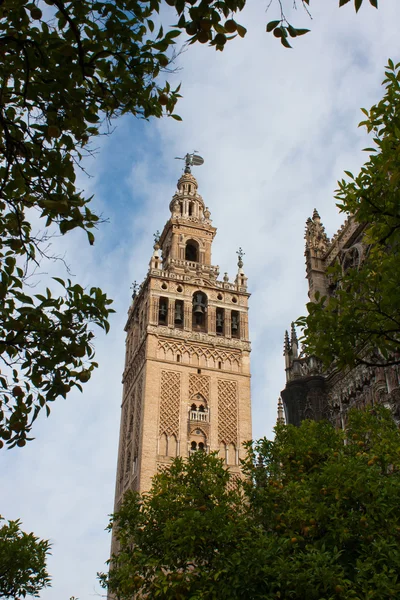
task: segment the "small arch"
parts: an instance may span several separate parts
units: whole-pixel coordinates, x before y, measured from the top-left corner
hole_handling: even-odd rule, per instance
[[[175,435],[174,434],[169,438],[168,443],[168,456],[172,457],[176,457],[177,455],[177,440]]]
[[[237,303],[238,301],[237,297],[233,296],[235,297],[232,297],[232,301],[233,303]]]
[[[167,456],[167,445],[168,447],[167,439],[167,435],[164,433],[163,433],[160,438],[159,443],[159,454],[163,456]]]
[[[222,301],[223,299],[223,297],[221,293],[218,293],[217,298],[218,300]]]
[[[190,239],[186,242],[185,251],[185,260],[187,260],[193,262],[199,262],[199,246],[198,242],[192,239]]]
[[[232,465],[236,465],[236,448],[235,444],[231,443],[227,446],[227,464]]]
[[[181,285],[178,285],[177,290],[177,292],[182,293],[183,291],[183,289]]]
[[[163,290],[167,290],[168,288],[168,286],[164,281],[161,286],[161,287]]]

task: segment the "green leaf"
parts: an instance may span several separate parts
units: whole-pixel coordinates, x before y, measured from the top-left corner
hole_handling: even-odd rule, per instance
[[[269,32],[273,31],[281,22],[280,20],[275,20],[269,22],[266,27],[266,31]]]

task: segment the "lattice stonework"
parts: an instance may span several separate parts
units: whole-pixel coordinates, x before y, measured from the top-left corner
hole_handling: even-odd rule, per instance
[[[167,371],[161,371],[161,378],[160,410],[159,429],[159,436],[164,433],[168,436],[175,435],[178,439],[179,435],[179,420],[181,389],[181,376],[179,372]]]
[[[225,444],[234,443],[237,447],[238,441],[238,397],[237,382],[229,380],[218,380],[218,437],[219,443],[224,442]]]
[[[133,444],[133,456],[135,460],[138,456],[140,443],[140,438],[142,419],[142,407],[143,385],[143,377],[141,377],[138,382],[135,391],[134,401],[135,411],[134,425]]]
[[[194,374],[189,374],[189,398],[191,399],[195,394],[199,393],[207,400],[209,400],[210,388],[210,377],[202,375]]]

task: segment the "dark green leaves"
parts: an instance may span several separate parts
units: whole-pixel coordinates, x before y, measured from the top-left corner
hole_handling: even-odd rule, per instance
[[[346,179],[339,180],[335,198],[341,211],[353,215],[355,220],[364,227],[363,242],[365,246],[365,253],[359,266],[343,272],[339,264],[328,272],[331,292],[326,300],[319,299],[308,305],[309,315],[300,322],[305,325],[303,342],[308,353],[318,355],[327,366],[333,362],[340,368],[351,367],[359,363],[386,365],[398,363],[398,350],[400,338],[400,225],[399,202],[400,164],[400,64],[395,65],[390,59],[385,71],[385,93],[383,99],[369,110],[361,109],[365,117],[361,124],[373,137],[374,147],[366,149],[370,156],[357,175],[345,170]],[[369,357],[368,350],[374,349],[374,358]]]
[[[128,491],[111,524],[120,551],[111,558],[108,573],[100,575],[101,585],[120,600],[144,597],[174,600],[196,599],[241,600],[274,600],[278,599],[307,600],[363,598],[391,600],[400,596],[400,584],[397,577],[400,568],[398,499],[400,492],[400,434],[388,410],[379,408],[366,412],[350,411],[346,433],[325,422],[304,421],[300,427],[278,425],[273,442],[265,439],[247,445],[248,454],[243,464],[244,477],[237,480],[234,473],[215,455],[197,451],[187,459],[177,457],[159,474],[154,477],[151,490],[142,496]]]
[[[41,540],[32,533],[25,533],[20,528],[20,520],[6,522],[0,516],[0,598],[9,598],[26,597],[26,595],[39,596],[39,592],[45,587],[50,586],[50,578],[46,569],[46,559],[50,552],[50,543],[46,540]]]

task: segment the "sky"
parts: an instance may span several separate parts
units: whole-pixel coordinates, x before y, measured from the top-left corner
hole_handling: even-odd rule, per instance
[[[95,354],[100,366],[84,389],[54,403],[50,418],[40,417],[34,430],[35,440],[25,447],[0,451],[0,511],[8,519],[21,518],[24,529],[52,542],[52,555],[47,563],[54,585],[41,593],[43,600],[93,599],[104,594],[96,580],[96,572],[104,570],[111,539],[105,528],[113,508],[124,359],[124,329],[133,280],[143,281],[151,257],[154,231],[162,229],[169,216],[168,207],[184,165],[173,158],[197,150],[204,158],[204,165],[193,171],[218,232],[213,244],[212,262],[234,279],[239,245],[244,249],[244,268],[251,294],[250,307],[253,437],[271,436],[277,413],[277,399],[285,384],[282,335],[296,317],[304,314],[307,297],[304,257],[304,226],[316,206],[330,237],[343,221],[332,196],[345,168],[356,173],[367,156],[361,150],[371,144],[363,129],[357,127],[362,118],[361,107],[368,108],[383,96],[384,67],[389,57],[399,62],[398,24],[400,20],[399,0],[384,0],[377,11],[365,0],[357,16],[352,2],[339,9],[336,1],[311,3],[312,22],[299,6],[292,19],[296,26],[311,28],[311,33],[295,40],[293,50],[284,49],[272,35],[265,33],[265,23],[277,17],[273,4],[266,15],[266,1],[253,0],[240,16],[240,21],[248,30],[247,37],[230,42],[222,53],[201,45],[192,46],[179,56],[171,84],[182,83],[182,97],[176,109],[184,121],[168,119],[146,122],[127,117],[116,122],[112,136],[101,138],[96,159],[87,165],[91,178],[78,174],[78,181],[87,194],[94,194],[93,208],[109,221],[98,229],[95,246],[89,247],[83,234],[76,232],[54,242],[56,251],[64,253],[76,280],[86,286],[98,285],[113,298],[116,312],[111,318],[111,331],[107,336],[98,332]],[[165,23],[174,23],[172,12],[164,14]],[[287,0],[289,14],[293,10],[291,0]],[[49,265],[50,275],[57,268]]]

